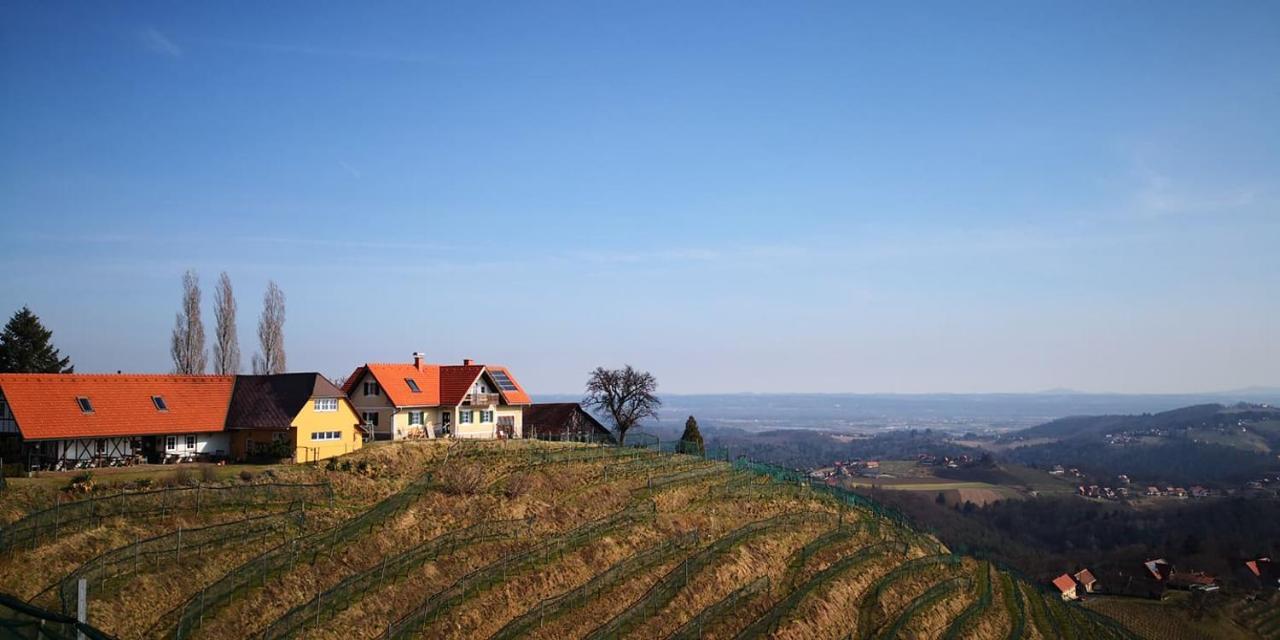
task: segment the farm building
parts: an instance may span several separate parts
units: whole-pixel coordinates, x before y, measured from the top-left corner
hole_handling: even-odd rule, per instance
[[[530,398],[506,367],[477,364],[469,359],[458,365],[426,364],[422,354],[416,352],[412,363],[392,364],[368,363],[356,368],[348,378],[343,389],[357,411],[363,425],[373,438],[383,440],[448,437],[459,438],[522,438],[523,407],[532,403]]]
[[[526,437],[549,440],[562,440],[582,442],[594,442],[615,443],[616,439],[610,431],[577,403],[541,403],[524,406],[523,425]]]
[[[1054,587],[1058,589],[1061,595],[1062,600],[1066,601],[1078,599],[1077,586],[1071,575],[1063,574],[1052,581]]]
[[[1101,590],[1101,585],[1095,576],[1088,569],[1084,569],[1074,574],[1075,581],[1083,588],[1086,593],[1094,593]]]
[[[98,374],[0,374],[0,456],[35,470],[56,470],[149,463],[168,463],[202,459],[242,459],[255,452],[249,443],[261,440],[263,435],[278,444],[279,457],[311,462],[358,448],[363,441],[356,431],[358,420],[339,390],[317,373],[255,376]]]

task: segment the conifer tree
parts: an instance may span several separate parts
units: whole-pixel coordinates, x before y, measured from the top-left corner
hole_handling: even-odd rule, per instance
[[[70,358],[62,356],[51,342],[52,332],[44,327],[40,319],[25,306],[13,315],[0,335],[0,373],[72,373],[74,369],[70,364]]]
[[[692,416],[689,416],[685,424],[685,429],[681,437],[680,447],[680,451],[687,454],[700,456],[704,455],[705,450],[703,437],[700,433],[696,419]]]

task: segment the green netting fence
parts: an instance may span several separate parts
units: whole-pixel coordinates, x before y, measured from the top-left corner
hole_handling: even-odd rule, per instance
[[[977,580],[975,582],[977,589],[975,600],[962,611],[949,625],[943,636],[943,640],[958,640],[974,621],[989,609],[993,600],[993,588],[991,576],[991,566],[989,562],[984,562],[979,565]]]
[[[204,620],[232,602],[235,597],[265,584],[268,579],[286,573],[299,559],[313,563],[322,551],[336,549],[362,535],[404,510],[432,487],[432,475],[428,473],[411,483],[407,487],[383,500],[370,509],[329,529],[297,538],[271,549],[228,572],[223,577],[202,589],[162,617],[148,632],[148,636],[181,639],[189,637],[204,624]]]
[[[112,636],[86,623],[79,622],[71,616],[46,610],[7,594],[0,594],[0,638],[20,640],[115,640]]]
[[[372,591],[404,578],[412,571],[444,555],[449,555],[478,544],[515,537],[521,532],[527,532],[530,523],[525,520],[503,520],[484,522],[461,529],[444,533],[394,556],[386,557],[378,564],[364,571],[353,574],[306,602],[292,608],[259,633],[257,637],[263,639],[287,638],[305,634],[308,629],[317,629]]]
[[[645,594],[621,612],[589,633],[585,638],[589,640],[620,639],[664,607],[703,569],[712,564],[724,554],[754,536],[784,526],[792,526],[829,519],[832,515],[821,512],[793,512],[767,519],[749,523],[714,541],[711,545],[687,558],[656,582]]]
[[[917,614],[955,592],[963,589],[970,584],[970,578],[962,576],[943,581],[935,584],[907,604],[898,614],[893,622],[883,631],[873,636],[878,640],[895,640],[901,632]]]
[[[640,572],[670,560],[697,543],[698,535],[695,531],[667,540],[640,553],[616,563],[581,586],[553,597],[544,599],[520,616],[514,619],[492,636],[489,640],[509,640],[522,637],[565,614],[581,607],[594,600],[603,593]]]
[[[736,611],[742,603],[761,594],[767,593],[770,589],[770,581],[768,576],[762,576],[735,590],[720,600],[705,608],[669,636],[666,640],[699,640],[703,637],[705,630]]]
[[[841,558],[789,592],[786,596],[744,629],[736,636],[737,640],[744,640],[762,638],[774,632],[794,609],[810,594],[855,567],[895,550],[902,554],[908,553],[908,545],[899,541],[885,541],[869,545]]]
[[[633,503],[610,515],[583,525],[567,533],[548,538],[531,549],[515,552],[460,578],[448,587],[430,596],[411,612],[387,627],[384,638],[405,638],[417,636],[421,628],[438,620],[441,615],[474,595],[506,580],[509,575],[546,564],[619,528],[655,518],[656,510],[652,502],[642,501]]]
[[[821,482],[815,483],[806,473],[772,464],[754,461],[744,458],[739,458],[733,461],[734,469],[746,470],[770,477],[775,481],[809,487],[816,493],[828,496],[840,503],[867,511],[880,519],[886,520],[900,527],[911,528],[913,524],[909,518],[901,512],[842,487]]]
[[[813,556],[826,549],[851,540],[857,536],[860,529],[857,522],[842,523],[805,544],[802,548],[793,553],[789,560],[783,576],[778,585],[786,591],[791,591],[796,587],[803,574],[803,570]]]
[[[1026,622],[1025,609],[1020,590],[1012,576],[1006,573],[1001,573],[1001,588],[1002,600],[1010,620],[1010,630],[1006,640],[1020,640],[1023,636]]]
[[[938,566],[954,566],[961,563],[961,557],[953,555],[937,555],[933,556],[922,556],[905,561],[874,581],[861,598],[857,620],[857,630],[855,638],[867,638],[879,624],[875,612],[884,591],[897,581]]]
[[[108,551],[82,564],[46,591],[56,589],[63,613],[69,614],[75,610],[77,599],[77,580],[85,579],[88,585],[100,591],[107,581],[162,567],[180,565],[184,559],[198,556],[211,550],[232,545],[248,545],[266,537],[285,535],[301,526],[305,518],[303,503],[293,503],[285,512],[261,515],[199,528],[183,529],[141,540]]]
[[[332,486],[325,482],[308,484],[292,483],[268,483],[220,486],[187,486],[123,493],[66,502],[59,501],[52,507],[32,513],[0,529],[0,551],[35,547],[39,544],[100,524],[104,519],[118,516],[136,518],[163,516],[179,512],[200,512],[204,510],[246,509],[305,501],[316,503],[333,500]]]

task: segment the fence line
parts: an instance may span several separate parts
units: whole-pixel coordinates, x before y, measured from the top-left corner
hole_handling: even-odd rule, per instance
[[[529,526],[526,520],[505,520],[480,523],[466,528],[444,533],[390,558],[384,557],[381,563],[361,572],[348,576],[338,583],[307,601],[294,607],[274,621],[256,637],[263,639],[276,639],[292,637],[331,619],[374,589],[402,579],[411,571],[443,555],[449,555],[475,544],[512,537]]]
[[[714,542],[710,546],[687,558],[657,581],[648,591],[624,610],[589,633],[584,637],[589,640],[603,640],[607,638],[620,638],[669,603],[688,583],[690,579],[725,553],[750,537],[776,528],[829,518],[830,514],[819,512],[793,512],[746,524]]]
[[[614,564],[604,572],[596,575],[586,583],[576,588],[542,600],[520,616],[512,620],[492,636],[489,640],[509,640],[527,635],[536,627],[540,629],[545,623],[581,606],[594,599],[600,594],[639,572],[657,565],[673,557],[681,551],[697,543],[698,535],[695,531],[667,540],[636,555],[630,556]]]
[[[294,503],[284,512],[254,516],[248,518],[191,529],[182,529],[141,540],[107,551],[81,565],[61,580],[36,596],[33,601],[50,590],[57,589],[62,612],[69,615],[75,610],[77,598],[77,581],[82,578],[101,587],[107,581],[157,565],[168,556],[178,561],[184,553],[197,553],[233,544],[243,544],[274,533],[281,533],[299,526],[306,517],[302,503]]]
[[[0,549],[13,551],[25,543],[32,550],[42,541],[47,542],[67,534],[100,524],[105,517],[142,517],[192,511],[198,513],[203,509],[216,509],[228,506],[243,507],[289,503],[301,500],[332,499],[334,491],[328,482],[308,484],[296,483],[268,483],[226,486],[188,486],[108,495],[63,503],[60,494],[55,506],[34,512],[0,529]]]
[[[735,590],[720,600],[705,608],[669,636],[666,640],[700,640],[706,627],[712,625],[732,612],[743,601],[770,590],[770,581],[768,576],[761,576],[746,585]]]
[[[902,628],[906,626],[919,611],[937,602],[954,591],[961,589],[969,583],[969,578],[961,576],[934,584],[922,594],[911,601],[898,613],[895,619],[884,632],[876,635],[877,640],[895,640]]]
[[[989,562],[982,562],[979,568],[980,574],[976,583],[978,590],[977,599],[967,607],[951,622],[943,636],[943,640],[957,640],[971,622],[983,614],[991,606],[993,587],[991,576],[991,566]]]
[[[513,553],[460,578],[448,587],[430,596],[412,611],[388,627],[384,635],[386,639],[411,637],[432,620],[437,620],[442,612],[466,600],[469,596],[505,580],[508,575],[550,560],[553,555],[559,557],[615,529],[656,516],[656,509],[651,501],[634,503],[606,517],[583,525],[567,533],[547,539],[532,549]]]

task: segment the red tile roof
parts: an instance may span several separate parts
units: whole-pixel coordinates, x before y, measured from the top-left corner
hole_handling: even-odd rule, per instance
[[[510,391],[497,390],[509,405],[532,404],[531,398],[505,366],[467,364],[459,365],[369,363],[355,369],[344,384],[343,391],[349,395],[358,395],[356,387],[366,373],[371,373],[394,406],[455,406],[461,403],[481,373],[487,370],[505,372],[517,390]],[[405,379],[414,379],[421,392],[414,393]]]
[[[234,376],[206,376],[111,374],[0,374],[0,389],[9,405],[24,439],[28,440],[170,434],[223,431],[234,384]],[[80,396],[88,398],[93,412],[82,412],[77,400]],[[157,410],[152,396],[162,396],[166,411]]]
[[[1068,593],[1076,588],[1076,583],[1069,574],[1063,574],[1053,580],[1053,584],[1063,593]]]
[[[1073,575],[1080,584],[1087,586],[1096,581],[1095,577],[1087,568]]]

